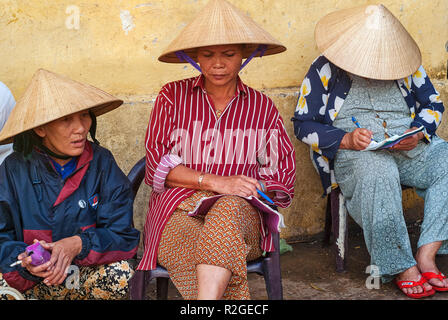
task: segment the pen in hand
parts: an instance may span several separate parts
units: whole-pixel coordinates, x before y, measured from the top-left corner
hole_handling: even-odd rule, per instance
[[[273,205],[274,203],[268,196],[258,189],[257,190],[257,191],[259,194],[261,196],[267,201],[271,204]]]
[[[358,128],[362,128],[359,123],[355,117],[352,117],[352,121]]]
[[[357,127],[361,129],[362,128],[359,123],[355,117],[352,117],[352,121]],[[371,141],[374,141],[373,136],[371,137]]]

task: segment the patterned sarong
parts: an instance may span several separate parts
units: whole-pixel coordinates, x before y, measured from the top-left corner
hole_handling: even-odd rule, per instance
[[[204,197],[214,195],[210,192],[198,191],[181,203],[171,216],[163,231],[158,252],[158,262],[167,269],[172,281],[184,299],[197,299],[197,288],[196,265],[201,264],[215,265],[231,270],[232,276],[222,298],[235,300],[250,299],[247,277],[247,262],[261,256],[260,241],[260,219],[258,211],[251,206],[246,200],[236,196],[223,196],[212,206],[206,216],[188,216],[187,212],[193,210],[199,200]]]

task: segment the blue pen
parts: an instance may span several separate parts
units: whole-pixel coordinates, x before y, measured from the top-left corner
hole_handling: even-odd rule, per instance
[[[352,120],[355,125],[359,128],[362,128],[359,123],[354,116],[353,118],[352,116]]]
[[[260,195],[271,204],[275,204],[274,203],[268,196],[258,189],[257,190],[257,191],[259,194]]]
[[[352,117],[352,121],[358,128],[362,128],[359,123],[355,117]],[[371,140],[374,141],[373,137],[372,136]]]

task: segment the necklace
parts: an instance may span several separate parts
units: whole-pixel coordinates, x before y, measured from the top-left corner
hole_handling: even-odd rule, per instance
[[[387,139],[391,136],[388,133],[387,123],[386,120],[382,119],[381,118],[378,113],[375,109],[374,104],[374,102],[370,94],[369,89],[370,88],[365,88],[365,90],[367,93],[372,109],[373,110],[375,114],[375,118],[380,119],[378,120],[382,121],[382,125],[384,132],[384,138]],[[366,78],[368,85],[368,87],[371,87],[372,85],[371,79]]]

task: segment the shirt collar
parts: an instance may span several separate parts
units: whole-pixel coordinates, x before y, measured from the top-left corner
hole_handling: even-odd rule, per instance
[[[205,78],[203,74],[197,76],[193,84],[192,90],[199,88],[205,93],[206,93],[204,83]],[[242,96],[245,97],[247,96],[247,87],[241,80],[239,76],[237,76],[237,94]]]
[[[78,157],[74,157],[68,162],[64,165],[61,165],[54,160],[50,157],[51,162],[52,162],[54,167],[64,180],[68,176],[75,170],[77,165]]]

